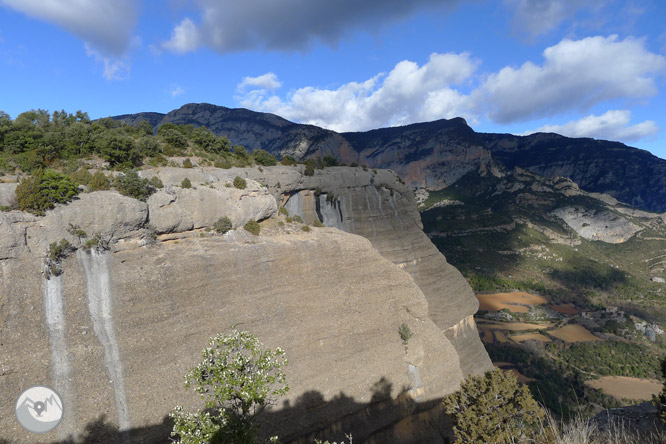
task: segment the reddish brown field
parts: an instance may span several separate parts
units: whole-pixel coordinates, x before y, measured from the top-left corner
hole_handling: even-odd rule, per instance
[[[566,342],[575,342],[596,341],[601,339],[594,335],[582,326],[574,324],[570,324],[565,326],[558,329],[547,331],[550,335]]]
[[[576,315],[580,313],[580,311],[575,308],[572,304],[565,304],[561,305],[555,305],[551,307],[553,310],[567,315]]]
[[[527,312],[528,309],[527,305],[537,305],[544,304],[548,301],[540,296],[534,295],[524,292],[512,292],[508,293],[482,294],[476,295],[480,305],[479,309],[487,311],[499,311],[505,308],[515,312]]]

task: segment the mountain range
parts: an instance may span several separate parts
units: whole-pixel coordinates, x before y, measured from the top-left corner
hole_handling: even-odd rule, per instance
[[[548,178],[565,177],[574,181],[587,191],[608,194],[621,201],[641,209],[656,212],[666,212],[666,161],[645,151],[616,142],[583,138],[571,138],[551,133],[538,133],[527,136],[475,132],[463,118],[445,119],[396,127],[384,128],[363,132],[339,133],[312,125],[294,123],[273,114],[256,112],[245,109],[234,109],[203,103],[185,105],[166,114],[150,112],[121,115],[112,118],[131,124],[144,120],[156,127],[165,123],[186,124],[205,126],[218,136],[225,136],[235,145],[241,145],[250,151],[261,148],[279,157],[288,155],[298,159],[314,158],[332,154],[343,163],[365,165],[371,168],[387,168],[396,171],[409,186],[431,190],[439,190],[451,185],[470,172],[475,171],[483,175],[490,173],[500,175],[516,166]]]

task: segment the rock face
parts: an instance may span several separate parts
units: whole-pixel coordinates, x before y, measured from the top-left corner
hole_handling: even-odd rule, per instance
[[[641,228],[620,215],[611,212],[607,210],[597,211],[579,207],[564,207],[556,209],[553,214],[560,218],[573,229],[582,237],[588,240],[598,240],[609,243],[622,243],[626,241],[641,229]]]
[[[197,363],[210,335],[229,331],[232,325],[253,332],[269,347],[283,346],[290,360],[287,375],[291,390],[283,402],[262,416],[265,431],[279,435],[284,442],[312,442],[314,437],[338,439],[351,432],[356,442],[443,442],[440,397],[457,389],[465,373],[489,366],[487,355],[474,348],[479,337],[467,317],[477,309],[469,287],[420,231],[420,221],[409,190],[397,182],[392,172],[344,168],[327,169],[307,178],[296,167],[263,169],[212,170],[167,168],[142,174],[158,174],[167,186],[145,204],[110,192],[91,193],[40,218],[18,212],[0,213],[0,339],[0,404],[10,409],[21,390],[40,383],[53,387],[62,397],[68,411],[60,427],[45,435],[29,435],[8,415],[0,415],[0,427],[5,438],[44,443],[84,435],[92,442],[166,442],[170,426],[165,417],[178,402],[191,410],[201,406],[199,397],[183,388],[182,375]],[[293,208],[300,196],[304,218],[322,215],[327,223],[350,232],[321,227],[306,233],[276,227],[257,237],[238,229],[221,236],[195,228],[207,228],[224,212],[237,224],[274,215],[279,199]],[[46,274],[45,259],[49,243],[66,238],[78,249],[60,261],[61,275]],[[84,241],[66,230],[69,223],[108,241],[109,249],[83,249]],[[240,191],[224,185],[238,175],[247,178],[248,188]],[[405,345],[397,331],[404,322],[414,334]],[[186,173],[195,189],[180,189],[173,185],[181,182]],[[149,231],[167,233],[151,243]]]
[[[666,212],[666,160],[658,158],[646,151],[627,146],[621,143],[585,138],[570,138],[551,133],[540,133],[527,136],[515,136],[507,134],[485,134],[478,134],[492,154],[493,158],[509,168],[520,167],[546,177],[567,177],[577,183],[582,189],[592,192],[606,193],[621,201],[641,209],[656,212]]]
[[[366,237],[381,255],[409,273],[427,298],[430,318],[443,330],[458,352],[464,375],[481,373],[491,368],[491,363],[479,338],[473,319],[479,305],[471,289],[459,271],[449,264],[424,233],[411,189],[399,181],[393,172],[385,170],[372,171],[359,168],[334,167],[316,171],[314,176],[309,177],[302,174],[302,168],[276,166],[259,169],[194,169],[162,168],[157,173],[164,184],[178,185],[186,176],[194,182],[229,182],[238,174],[266,185],[271,194],[292,214],[300,215],[307,224],[317,219],[325,225]]]

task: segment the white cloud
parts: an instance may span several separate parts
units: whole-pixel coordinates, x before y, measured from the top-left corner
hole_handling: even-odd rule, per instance
[[[87,44],[106,55],[117,56],[124,54],[131,44],[132,36],[132,31],[136,22],[136,2],[129,0],[0,0],[0,3],[29,16],[59,25],[68,31],[84,40]]]
[[[241,105],[252,109],[274,113],[295,121],[312,124],[339,131],[350,131],[365,130],[382,126],[404,124],[420,121],[455,117],[461,115],[474,120],[474,116],[470,113],[471,104],[468,97],[452,87],[470,79],[479,64],[467,54],[435,54],[431,55],[428,62],[422,66],[410,61],[401,61],[387,74],[381,73],[363,82],[349,82],[335,89],[323,89],[312,87],[301,88],[290,94],[286,100],[263,89],[252,90],[240,98]]]
[[[571,137],[587,137],[610,140],[619,140],[627,142],[634,141],[657,134],[660,130],[654,121],[645,121],[634,125],[630,125],[631,115],[631,111],[627,110],[610,110],[600,116],[590,115],[576,121],[571,121],[561,125],[544,125],[532,131],[527,132],[524,134],[530,134],[538,132],[552,132]]]
[[[200,46],[208,46],[221,53],[256,49],[279,50],[306,50],[316,41],[334,45],[352,29],[375,30],[385,23],[401,20],[420,10],[454,6],[459,0],[366,0],[360,2],[356,0],[317,1],[299,0],[253,0],[237,1],[197,0],[201,16],[200,24],[196,25],[187,18],[175,28],[171,40],[162,46],[166,49],[181,52],[191,51]],[[174,35],[180,32],[185,36],[196,36],[196,39],[185,39],[189,44],[177,44]]]
[[[170,86],[170,87],[167,91],[167,92],[170,96],[175,98],[182,95],[187,91],[178,85],[174,84]]]
[[[122,58],[105,56],[93,49],[86,43],[85,50],[87,55],[95,59],[96,63],[100,63],[104,65],[103,73],[103,77],[108,81],[124,80],[129,78],[130,64],[128,60]]]
[[[200,36],[196,26],[189,18],[185,18],[172,32],[171,39],[168,41],[163,43],[162,46],[164,49],[179,53],[183,53],[193,51],[199,46]]]
[[[243,91],[247,89],[252,87],[267,90],[274,90],[279,88],[282,86],[282,82],[279,81],[275,73],[271,72],[255,77],[244,77],[237,87],[238,91]]]
[[[504,4],[514,13],[513,21],[515,26],[533,36],[545,34],[555,28],[566,19],[575,16],[576,12],[582,8],[589,7],[597,1],[563,0],[504,0]]]
[[[666,57],[646,51],[643,40],[628,37],[620,41],[616,35],[607,37],[590,37],[576,41],[566,39],[544,51],[544,63],[540,66],[528,61],[519,68],[505,67],[497,73],[490,75],[480,89],[474,93],[474,100],[478,107],[487,107],[490,118],[495,122],[504,123],[556,115],[569,110],[586,110],[600,102],[616,99],[633,99],[649,97],[658,93],[654,78],[666,71]]]

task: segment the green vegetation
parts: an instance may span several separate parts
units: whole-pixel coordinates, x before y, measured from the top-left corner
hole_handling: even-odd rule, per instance
[[[144,178],[140,178],[138,174],[135,170],[128,170],[114,178],[114,187],[122,194],[145,202],[150,195],[155,192],[155,188],[150,185],[150,181]]]
[[[306,232],[310,232],[311,230],[309,226],[307,225],[302,225],[301,228],[302,231]]]
[[[44,171],[38,170],[30,177],[23,179],[16,188],[17,203],[20,210],[27,211],[37,215],[44,215],[47,210],[54,208],[56,203],[65,203],[69,201],[78,194],[78,186],[67,176],[50,169]]]
[[[253,152],[253,158],[256,164],[266,166],[272,166],[277,164],[277,159],[273,155],[262,149],[258,149]]]
[[[233,185],[235,188],[240,189],[242,190],[246,188],[247,184],[246,180],[238,176],[236,176],[233,181]]]
[[[190,158],[186,158],[183,162],[182,166],[185,168],[190,169],[188,168],[193,168],[194,166]]]
[[[110,182],[106,175],[100,171],[96,171],[92,176],[91,180],[87,183],[89,191],[108,190],[110,189]]]
[[[260,226],[258,222],[254,220],[250,220],[244,225],[244,229],[249,232],[256,236],[257,235],[259,235],[260,231]]]
[[[182,180],[181,185],[182,188],[188,188],[186,189],[192,188],[192,185],[190,179],[186,177]]]
[[[324,225],[319,219],[315,219],[312,224],[313,227],[318,227],[316,228],[324,227]]]
[[[216,222],[215,223],[213,227],[217,233],[223,234],[227,232],[232,229],[232,223],[230,219],[225,216],[221,218]]]
[[[407,344],[409,340],[412,336],[413,334],[411,330],[407,324],[406,323],[402,323],[399,327],[398,331],[401,338],[404,344]]]
[[[497,369],[476,377],[470,376],[462,385],[460,391],[447,396],[443,402],[446,412],[451,416],[454,426],[455,444],[493,443],[498,444],[510,444],[538,437],[540,430],[539,426],[546,413],[533,398],[526,386],[519,384],[513,374]]]
[[[666,358],[664,358],[660,364],[661,375],[663,380],[665,381],[661,391],[658,396],[653,396],[652,402],[656,406],[659,416],[660,421],[664,424],[666,424]]]
[[[294,222],[302,223],[304,222],[302,217],[299,215],[293,215],[292,219],[293,219]]]
[[[604,376],[608,375],[644,378],[655,378],[661,374],[660,365],[660,359],[644,346],[637,344],[615,341],[576,342],[570,346],[564,347],[554,343],[548,344],[547,349],[551,353],[555,354],[569,364],[585,372],[594,373]]]
[[[289,215],[288,211],[284,206],[280,206],[278,210],[278,214],[280,215],[284,215],[286,217],[290,216]]]
[[[194,413],[186,412],[182,406],[176,406],[170,416],[175,421],[171,437],[178,437],[178,443],[185,444],[231,443],[238,444],[255,444],[260,442],[257,435],[259,427],[254,416],[267,405],[272,404],[289,390],[283,369],[287,364],[283,350],[278,348],[273,351],[264,349],[256,337],[247,332],[233,330],[230,335],[218,335],[210,339],[209,346],[202,351],[202,361],[185,376],[186,388],[193,387],[205,402],[205,411],[199,410]],[[277,438],[273,437],[269,442],[277,442]]]

